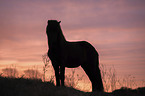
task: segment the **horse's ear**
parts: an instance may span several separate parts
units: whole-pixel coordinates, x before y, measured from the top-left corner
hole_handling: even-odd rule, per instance
[[[61,23],[61,21],[57,22],[60,23]]]

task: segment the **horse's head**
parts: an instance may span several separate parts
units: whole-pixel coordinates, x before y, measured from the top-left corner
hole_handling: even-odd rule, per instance
[[[61,21],[58,22],[57,20],[48,20],[48,22],[47,22],[49,27],[52,28],[56,29],[59,25]]]
[[[61,29],[60,28],[60,23],[61,21],[58,22],[57,20],[48,20],[47,24],[48,23],[46,30],[46,31],[49,41],[50,46],[52,42],[54,44],[57,43],[58,37]]]
[[[53,22],[53,24],[58,23],[58,25],[61,21],[58,22],[57,20],[48,20],[48,22],[46,23],[50,24],[48,23],[52,24]]]
[[[51,32],[53,32],[53,34],[58,31],[59,27],[60,27],[60,23],[61,21],[58,22],[57,20],[48,20],[47,24],[48,22],[46,33],[49,34]]]

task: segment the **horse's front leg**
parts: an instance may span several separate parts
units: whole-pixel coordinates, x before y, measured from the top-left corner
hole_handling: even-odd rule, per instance
[[[65,74],[65,67],[64,66],[60,66],[60,76],[61,82],[61,86],[64,86]]]
[[[52,62],[53,67],[55,72],[56,84],[56,86],[60,86],[60,77],[59,70],[60,72],[59,67],[57,64],[58,63],[54,63]]]

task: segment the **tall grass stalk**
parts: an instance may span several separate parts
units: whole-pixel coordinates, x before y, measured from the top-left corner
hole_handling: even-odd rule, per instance
[[[43,64],[44,62],[43,71],[43,80],[45,83],[46,79],[45,76],[46,78],[46,73],[47,69],[49,66],[49,61],[50,61],[47,55],[48,54],[44,54],[43,56],[42,54]]]

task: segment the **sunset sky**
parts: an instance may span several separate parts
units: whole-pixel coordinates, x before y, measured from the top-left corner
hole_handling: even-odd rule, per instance
[[[43,66],[42,55],[46,53],[48,49],[46,31],[47,20],[51,19],[60,20],[62,29],[65,37],[68,41],[77,41],[84,40],[90,42],[96,49],[99,53],[100,61],[101,64],[105,64],[107,66],[113,65],[115,68],[118,75],[126,75],[130,74],[136,77],[137,80],[145,79],[145,17],[145,0],[0,0],[0,70],[11,65],[11,64],[15,64],[18,69],[21,70],[21,68],[28,68],[35,65],[38,66]]]

